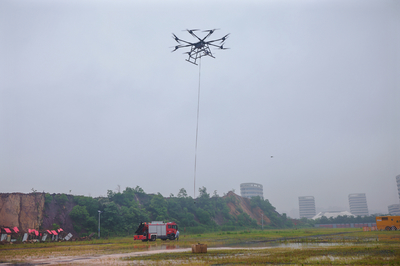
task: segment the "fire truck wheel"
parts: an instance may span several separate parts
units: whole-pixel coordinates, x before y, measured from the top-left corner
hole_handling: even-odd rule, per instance
[[[396,231],[397,230],[396,226],[392,226],[391,229],[391,230]]]
[[[391,229],[392,228],[388,226],[384,229],[387,231],[390,231]]]
[[[173,234],[172,233],[169,237],[170,240],[174,240],[175,239],[175,235]]]

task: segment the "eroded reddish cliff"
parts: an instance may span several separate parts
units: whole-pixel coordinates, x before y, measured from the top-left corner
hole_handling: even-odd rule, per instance
[[[11,227],[17,227],[21,230],[25,231],[28,229],[38,229],[41,224],[43,217],[43,213],[45,201],[44,193],[32,193],[28,194],[18,193],[5,193],[0,195],[0,226]]]

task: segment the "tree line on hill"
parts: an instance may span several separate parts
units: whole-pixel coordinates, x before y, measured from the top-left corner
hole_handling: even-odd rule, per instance
[[[317,224],[348,224],[355,223],[353,224],[360,223],[374,223],[376,222],[375,215],[363,216],[351,216],[345,215],[341,216],[339,215],[340,216],[327,218],[326,216],[322,216],[322,217],[314,220],[305,218],[297,219],[294,222],[297,228],[298,227],[313,227]]]
[[[107,191],[107,197],[94,198],[86,196],[68,196],[64,194],[51,195],[45,193],[45,204],[49,205],[53,199],[61,207],[72,197],[74,205],[69,215],[73,223],[74,230],[81,235],[86,235],[97,232],[99,212],[101,210],[101,231],[104,236],[133,235],[140,222],[159,221],[173,221],[178,224],[181,232],[194,233],[200,233],[214,231],[229,231],[256,228],[261,229],[260,224],[249,216],[240,206],[235,196],[228,196],[220,197],[216,192],[211,196],[205,187],[199,188],[199,197],[194,200],[191,196],[188,196],[186,191],[183,187],[175,197],[172,193],[167,199],[160,194],[146,194],[141,187],[132,188],[128,187],[122,192]],[[317,224],[362,223],[375,223],[375,216],[358,217],[340,216],[333,218],[324,217],[314,220],[304,218],[300,219],[292,219],[283,214],[279,214],[268,200],[253,196],[250,200],[251,211],[260,208],[269,222],[264,222],[264,228],[286,228],[313,227]],[[239,215],[232,215],[228,206],[232,202]],[[53,226],[56,230],[59,226],[55,220]]]
[[[140,222],[159,221],[173,221],[178,224],[181,232],[198,233],[223,230],[228,231],[246,228],[260,228],[261,226],[245,212],[241,208],[239,204],[234,205],[240,214],[231,216],[228,203],[237,201],[234,196],[220,197],[216,192],[211,196],[205,187],[199,189],[199,196],[195,200],[187,194],[183,187],[175,197],[172,193],[167,199],[160,194],[146,194],[141,187],[132,188],[128,187],[122,192],[107,191],[107,197],[94,198],[85,196],[73,196],[74,206],[69,215],[73,222],[74,231],[82,235],[97,232],[99,211],[101,211],[101,235],[133,235]],[[250,205],[252,209],[259,207],[270,221],[269,225],[264,223],[264,228],[285,228],[294,226],[292,220],[287,218],[286,214],[280,215],[267,199],[263,200],[259,197],[250,199]],[[54,199],[61,204],[68,198],[64,194],[60,194]],[[47,204],[54,198],[49,194],[45,194]]]
[[[345,215],[341,216],[340,215],[336,217],[332,217],[328,218],[324,216],[315,220],[314,219],[314,224],[342,224],[361,223],[374,223],[376,222],[375,215],[363,216],[349,216]]]

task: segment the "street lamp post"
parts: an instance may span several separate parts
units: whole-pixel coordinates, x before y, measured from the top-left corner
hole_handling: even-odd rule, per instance
[[[262,231],[263,229],[263,212],[262,214]]]
[[[98,211],[99,216],[98,223],[98,238],[100,238],[100,214],[103,212],[99,210]]]

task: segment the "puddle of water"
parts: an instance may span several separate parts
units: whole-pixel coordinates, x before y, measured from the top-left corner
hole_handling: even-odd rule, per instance
[[[344,246],[354,245],[354,243],[325,243],[327,242],[319,243],[291,243],[271,242],[262,242],[260,243],[239,243],[226,245],[226,246],[233,247],[253,248],[256,247],[262,247],[289,248],[295,248],[314,247],[318,247],[339,246]]]
[[[350,263],[354,261],[355,260],[359,260],[365,257],[366,256],[360,256],[346,257],[336,256],[327,255],[323,256],[313,257],[306,260],[307,262],[312,263],[317,262],[315,261],[322,262],[332,262],[334,261],[339,262]]]
[[[159,245],[149,246],[147,250],[151,251],[154,250],[167,250],[183,248],[178,245],[173,245],[165,244],[161,244],[163,245]]]
[[[233,248],[302,248],[319,247],[342,246],[346,246],[357,245],[354,243],[336,243],[338,242],[332,243],[323,242],[303,243],[293,243],[271,242],[252,242],[248,243],[243,242],[239,243],[228,243],[220,245],[214,246],[209,246],[209,248],[220,248],[224,247]],[[188,248],[188,246],[184,246],[169,244],[162,244],[160,245],[153,245],[143,248],[138,248],[137,250],[151,251],[160,250],[170,250],[177,249]]]

